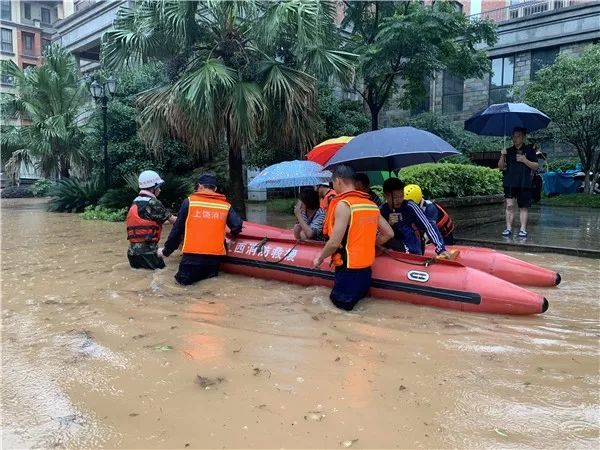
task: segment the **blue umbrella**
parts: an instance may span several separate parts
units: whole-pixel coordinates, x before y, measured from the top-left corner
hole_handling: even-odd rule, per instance
[[[549,123],[551,119],[543,113],[536,109],[524,103],[502,103],[500,104],[493,104],[481,110],[465,121],[464,129],[480,135],[491,136],[510,136],[515,128],[523,128],[530,132],[545,128]]]
[[[326,168],[330,169],[341,164],[349,165],[358,171],[375,171],[380,170],[393,171],[407,166],[429,162],[435,162],[444,157],[460,153],[454,147],[439,137],[429,132],[411,127],[397,127],[368,132],[357,136],[341,148],[328,162]]]
[[[272,165],[262,170],[248,185],[249,189],[281,188],[305,186],[313,186],[322,183],[330,182],[332,174],[328,171],[324,171],[320,164],[311,161],[307,161],[293,160]]]

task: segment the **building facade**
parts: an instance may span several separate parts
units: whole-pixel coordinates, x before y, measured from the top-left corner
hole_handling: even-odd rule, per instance
[[[60,0],[28,1],[22,0],[0,0],[1,24],[0,36],[1,40],[0,54],[1,60],[9,59],[22,68],[40,65],[43,48],[51,43],[55,32],[53,24],[73,12],[69,7],[72,3]],[[12,81],[3,73],[0,79],[0,84],[3,91],[13,91]]]
[[[53,25],[59,20],[72,13],[73,2],[58,0],[30,1],[19,0],[0,0],[0,59],[5,60],[11,60],[19,67],[24,69],[41,64],[43,49],[52,42],[55,31]],[[0,93],[15,94],[14,80],[4,73],[0,73]],[[21,178],[25,180],[39,178],[34,168],[22,166],[21,171]],[[20,122],[11,121],[10,125],[24,125]]]
[[[75,0],[73,4],[74,13],[55,23],[56,34],[54,39],[71,52],[77,60],[83,72],[88,72],[99,66],[101,41],[104,33],[112,28],[114,20],[116,19],[118,10],[123,7],[133,7],[135,2],[131,0]]]
[[[414,111],[391,110],[384,112],[381,122],[385,127],[406,116],[428,111],[444,114],[456,122],[462,122],[479,110],[491,104],[517,100],[519,94],[541,69],[554,63],[559,53],[580,54],[587,45],[600,42],[600,2],[576,0],[501,1],[497,0],[490,1],[482,0],[471,0],[462,4],[472,11],[474,6],[481,8],[472,18],[487,18],[497,22],[498,41],[493,47],[487,48],[491,61],[491,72],[480,79],[463,79],[448,72],[437,73],[428,84],[428,94],[421,107]]]

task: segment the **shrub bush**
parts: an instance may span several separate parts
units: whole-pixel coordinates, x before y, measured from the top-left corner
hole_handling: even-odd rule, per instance
[[[116,210],[114,209],[110,209],[99,206],[88,205],[85,209],[83,213],[81,213],[81,218],[88,220],[102,220],[114,222],[119,222],[124,221],[127,213],[127,209],[125,208]]]
[[[45,197],[49,195],[50,190],[54,183],[52,180],[46,179],[39,179],[33,184],[31,188],[32,192],[35,197]]]
[[[502,193],[502,175],[499,170],[473,165],[428,163],[405,168],[400,171],[399,176],[406,184],[419,184],[426,198],[460,197],[478,195],[489,195]]]
[[[31,198],[35,196],[32,190],[29,186],[8,186],[0,191],[0,198]]]
[[[86,206],[92,205],[96,204],[102,195],[103,189],[97,179],[84,180],[73,178],[68,178],[57,182],[50,190],[51,201],[48,210],[58,212],[82,212]]]
[[[548,171],[564,171],[568,170],[575,169],[576,165],[580,163],[580,159],[577,157],[573,157],[569,158],[561,158],[549,159],[546,166]]]
[[[193,191],[194,183],[189,177],[184,177],[168,175],[164,177],[165,183],[162,188],[159,199],[166,207],[171,209],[175,214],[178,210],[183,200]],[[121,188],[108,190],[99,200],[98,205],[110,210],[117,210],[129,207],[139,191],[137,174],[130,174],[124,177],[125,186]]]

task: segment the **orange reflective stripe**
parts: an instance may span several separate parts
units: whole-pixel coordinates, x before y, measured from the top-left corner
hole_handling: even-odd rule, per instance
[[[226,255],[226,250],[224,244],[225,239],[227,218],[229,210],[231,206],[223,195],[218,194],[200,193],[194,193],[189,198],[189,208],[186,220],[185,230],[182,249],[183,253],[214,255]]]

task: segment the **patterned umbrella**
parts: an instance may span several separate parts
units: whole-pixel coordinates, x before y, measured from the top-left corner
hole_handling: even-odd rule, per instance
[[[341,136],[341,137],[330,139],[320,143],[313,148],[306,156],[307,160],[315,162],[324,166],[346,143],[353,139],[353,137],[347,136]]]
[[[332,174],[328,171],[324,171],[321,165],[311,161],[305,161],[293,160],[272,165],[262,170],[248,185],[248,189],[284,188],[288,187],[311,186],[330,181]]]

